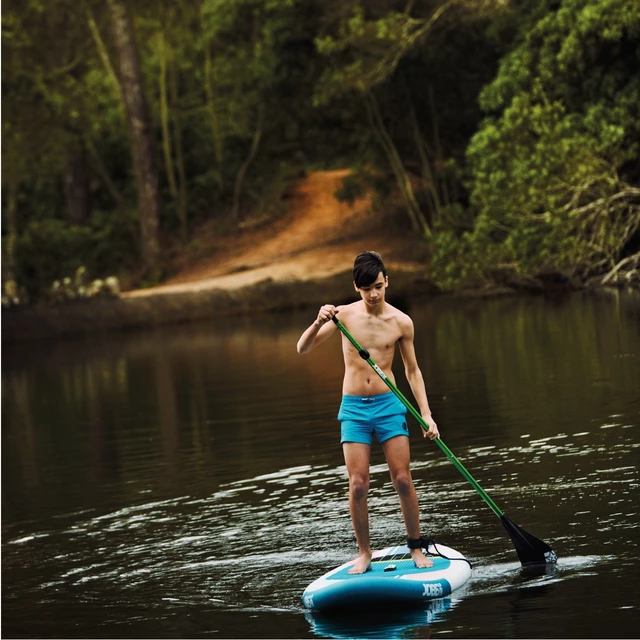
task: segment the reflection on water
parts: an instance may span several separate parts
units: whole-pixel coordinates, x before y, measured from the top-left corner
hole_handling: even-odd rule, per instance
[[[420,497],[426,533],[464,553],[474,563],[473,579],[462,591],[423,610],[329,621],[301,610],[300,595],[310,581],[353,556],[355,547],[346,505],[346,475],[338,441],[337,413],[342,372],[339,339],[302,358],[294,351],[298,336],[308,324],[310,312],[224,320],[215,323],[80,340],[4,347],[2,376],[3,630],[5,637],[374,637],[428,637],[432,632],[467,637],[634,637],[638,624],[636,548],[640,403],[640,300],[634,295],[587,296],[578,294],[562,299],[438,300],[411,308],[416,327],[416,348],[444,440],[512,520],[553,546],[559,556],[558,566],[539,573],[523,572],[500,522],[434,445],[421,438],[417,424],[411,424],[414,480]],[[377,549],[404,541],[398,502],[380,450],[372,453],[372,541]],[[410,394],[399,367],[397,377],[404,392]]]
[[[305,618],[309,621],[312,631],[318,636],[324,638],[370,638],[385,639],[408,638],[430,638],[432,633],[431,625],[444,618],[444,614],[452,607],[452,598],[448,597],[432,601],[417,609],[402,610],[394,612],[384,611],[366,611],[353,614],[305,611]]]

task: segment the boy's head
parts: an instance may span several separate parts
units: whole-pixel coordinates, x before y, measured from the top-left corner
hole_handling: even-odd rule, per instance
[[[385,280],[387,276],[386,269],[381,257],[376,251],[364,251],[357,256],[354,263],[353,274],[354,283],[356,288],[367,287],[372,285],[376,280],[381,272]]]

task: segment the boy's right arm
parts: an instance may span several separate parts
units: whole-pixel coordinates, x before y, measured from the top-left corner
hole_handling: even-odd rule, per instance
[[[335,316],[339,309],[332,305],[323,305],[319,311],[317,318],[305,331],[300,338],[297,344],[297,351],[301,354],[306,354],[318,345],[325,341],[337,328],[335,324],[330,320]]]

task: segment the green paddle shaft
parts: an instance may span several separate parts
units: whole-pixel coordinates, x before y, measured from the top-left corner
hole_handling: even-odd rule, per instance
[[[424,431],[428,431],[429,428],[424,419],[383,371],[379,367],[371,357],[366,349],[360,345],[335,315],[332,319],[338,328],[357,350],[359,354],[373,369],[416,419]],[[446,445],[440,438],[435,438],[435,442],[459,471],[491,509],[497,517],[502,518],[504,513],[495,503]]]

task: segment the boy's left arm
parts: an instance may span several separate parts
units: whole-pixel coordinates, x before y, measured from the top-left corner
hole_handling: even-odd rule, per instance
[[[405,369],[405,374],[420,410],[421,415],[429,427],[428,431],[423,431],[423,436],[432,439],[439,437],[439,430],[432,416],[431,410],[428,401],[424,379],[416,358],[414,342],[414,324],[408,316],[402,328],[402,335],[399,342],[400,350]]]

